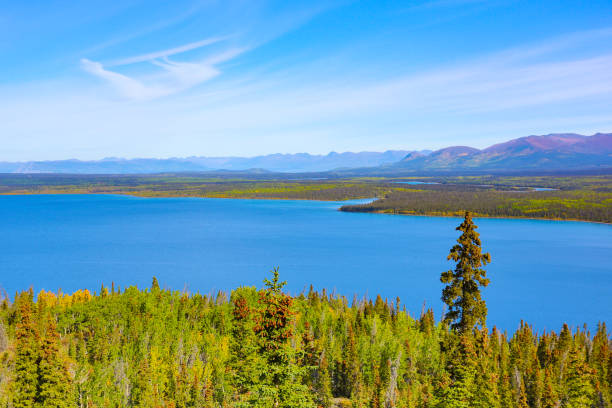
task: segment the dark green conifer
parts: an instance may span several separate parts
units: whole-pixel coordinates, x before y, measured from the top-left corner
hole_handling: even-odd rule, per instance
[[[383,398],[382,394],[383,392],[383,387],[382,380],[380,374],[380,365],[375,365],[372,369],[374,375],[373,382],[373,390],[369,406],[371,408],[383,408],[382,402]]]
[[[518,392],[517,404],[517,408],[530,408],[527,399],[527,394],[525,386],[525,382],[519,377]]]
[[[154,406],[155,402],[154,393],[154,385],[152,381],[152,374],[150,364],[146,357],[140,361],[138,366],[131,397],[134,406],[141,407]]]
[[[475,383],[477,371],[477,356],[475,350],[473,337],[471,333],[467,332],[459,335],[449,334],[445,348],[450,351],[447,358],[445,370],[448,375],[449,383],[438,391],[438,407],[443,408],[469,408],[474,406],[475,396]]]
[[[564,323],[561,333],[559,335],[555,348],[555,363],[558,364],[563,360],[564,360],[566,356],[570,349],[572,341],[572,334],[570,330],[568,324]]]
[[[481,268],[491,261],[489,253],[482,253],[479,235],[476,231],[477,226],[472,222],[471,212],[466,212],[464,220],[456,229],[463,232],[457,241],[459,243],[452,247],[447,258],[456,262],[456,268],[442,273],[440,281],[448,285],[443,289],[442,300],[448,307],[448,311],[444,317],[445,322],[452,323],[451,327],[461,332],[471,330],[478,324],[484,327],[486,323],[487,309],[485,302],[481,299],[480,286],[486,287],[490,282],[486,277],[486,271]]]
[[[491,345],[491,341],[497,341],[497,338],[490,338],[486,330],[479,330],[475,332],[475,349],[477,357],[477,366],[475,380],[475,393],[473,403],[473,408],[497,408],[501,407],[501,399],[499,394],[497,385],[498,379],[498,370]]]
[[[232,316],[232,323],[230,347],[230,359],[229,364],[232,375],[232,382],[238,394],[243,394],[252,386],[254,377],[255,343],[251,310],[245,297],[239,293],[232,300],[233,305]]]
[[[605,323],[598,323],[597,331],[593,339],[592,350],[589,360],[596,373],[596,386],[598,397],[598,399],[612,403],[610,394],[612,390],[608,382],[609,374],[609,365],[612,358],[612,345],[609,339]]]
[[[326,407],[330,406],[332,397],[332,384],[328,358],[324,351],[321,355],[320,362],[316,374],[316,379],[314,384],[315,400],[318,406]]]
[[[419,326],[420,330],[428,336],[433,332],[435,325],[435,320],[433,311],[430,307],[426,312],[422,313],[419,322]]]
[[[156,277],[154,276],[152,279],[152,281],[151,290],[155,292],[159,291],[160,289],[159,283]]]
[[[545,367],[544,372],[543,389],[541,401],[541,408],[555,408],[560,405],[556,388],[554,383],[552,367]]]
[[[302,360],[301,358],[302,365],[314,369],[318,364],[320,351],[318,349],[318,345],[313,335],[313,331],[310,324],[307,320],[304,324],[304,330],[302,336]]]
[[[30,293],[22,293],[18,300],[19,307],[18,320],[16,328],[16,333],[15,380],[15,394],[13,400],[13,406],[16,408],[31,408],[36,407],[39,383],[38,370],[38,364],[40,356],[39,341],[39,335],[32,321],[32,297]]]
[[[543,333],[540,337],[538,342],[537,351],[537,355],[538,361],[540,365],[540,368],[544,368],[549,366],[552,362],[552,346],[551,335],[547,334],[548,333]]]
[[[567,364],[565,394],[562,401],[564,407],[573,408],[589,407],[593,404],[595,395],[595,390],[592,382],[593,378],[594,370],[589,367],[585,360],[584,352],[574,345],[569,353]]]
[[[259,352],[264,358],[264,364],[259,370],[259,382],[253,387],[252,402],[258,407],[295,408],[313,407],[312,397],[305,385],[300,382],[304,375],[305,370],[296,364],[296,351],[289,342],[293,336],[293,323],[292,298],[281,291],[287,282],[279,280],[278,268],[274,268],[272,280],[265,279],[264,283],[266,287],[260,294],[259,300],[260,308],[259,313],[256,319],[254,329],[259,341]]]
[[[343,349],[344,357],[347,362],[348,367],[346,385],[347,383],[347,397],[352,397],[357,398],[359,394],[361,386],[361,364],[357,348],[355,333],[353,327],[349,324],[347,343]]]
[[[41,350],[41,357],[39,367],[40,386],[39,396],[40,408],[66,408],[74,406],[71,384],[71,380],[60,355],[59,335],[57,331],[55,320],[50,314],[47,320],[47,324],[45,336]]]

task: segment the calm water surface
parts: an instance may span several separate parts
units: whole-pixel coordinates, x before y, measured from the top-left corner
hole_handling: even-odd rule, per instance
[[[205,293],[245,285],[260,285],[272,266],[279,266],[291,292],[298,293],[312,283],[317,288],[333,289],[351,299],[354,294],[372,297],[379,293],[391,300],[398,296],[412,314],[419,314],[424,301],[440,316],[441,311],[439,274],[452,266],[445,258],[458,235],[454,228],[461,222],[456,218],[417,217],[337,212],[340,203],[279,200],[239,200],[172,198],[152,199],[106,195],[0,196],[0,286],[10,293],[29,288],[71,291],[81,288],[98,290],[102,281],[106,284],[149,286],[153,275],[157,276],[163,286]],[[534,324],[536,329],[558,329],[563,322],[593,326],[599,320],[612,321],[612,226],[593,223],[499,219],[477,219],[484,249],[491,253],[493,262],[488,269],[492,284],[483,291],[489,307],[489,323],[512,331],[522,319]]]

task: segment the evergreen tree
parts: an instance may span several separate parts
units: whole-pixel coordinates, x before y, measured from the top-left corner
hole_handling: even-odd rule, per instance
[[[564,323],[562,330],[557,339],[553,353],[553,364],[557,371],[557,375],[562,378],[563,374],[562,369],[566,366],[565,361],[566,360],[570,350],[572,342],[572,335],[568,325]]]
[[[330,405],[332,397],[332,385],[331,376],[329,370],[329,362],[325,352],[321,354],[320,362],[317,371],[316,380],[314,385],[315,399],[319,406],[327,407]]]
[[[349,325],[347,343],[343,349],[343,353],[348,366],[348,369],[346,373],[347,393],[347,397],[356,397],[359,393],[361,378],[361,372],[360,361],[357,348],[355,332],[351,325]]]
[[[476,392],[474,396],[473,405],[474,408],[497,408],[501,406],[501,398],[499,394],[497,386],[498,378],[498,371],[495,363],[496,363],[491,345],[491,340],[486,330],[480,330],[475,333],[476,339],[475,349],[477,356],[477,367],[475,381],[475,388]],[[494,337],[492,341],[498,341]]]
[[[527,393],[525,387],[525,383],[521,377],[518,378],[519,381],[518,386],[518,399],[517,408],[529,408],[528,402],[527,399]]]
[[[593,370],[587,365],[582,350],[575,346],[570,351],[568,358],[568,362],[565,394],[563,400],[563,406],[569,408],[577,408],[590,407],[594,401],[595,391],[592,383],[593,375]]]
[[[300,408],[313,407],[312,397],[307,387],[299,382],[305,371],[296,364],[296,352],[289,341],[293,336],[293,324],[292,298],[282,292],[285,282],[279,280],[278,268],[274,268],[272,280],[265,279],[264,283],[266,287],[260,294],[259,300],[260,306],[254,329],[259,341],[259,352],[265,359],[264,365],[259,370],[259,384],[254,385],[253,401],[257,407],[292,408]]]
[[[232,382],[238,394],[244,394],[253,384],[255,352],[256,352],[251,311],[247,300],[242,293],[238,293],[232,300],[233,305],[232,316],[233,325],[231,330],[230,351],[230,359],[229,364],[232,375]]]
[[[152,280],[151,290],[154,292],[158,292],[160,290],[160,286],[158,281],[156,277],[153,277]]]
[[[477,357],[474,346],[474,342],[471,333],[463,333],[459,335],[449,334],[447,344],[444,348],[448,350],[453,350],[449,354],[446,364],[446,372],[448,375],[448,381],[445,387],[441,387],[438,392],[438,407],[443,408],[469,408],[474,406],[475,394],[475,382],[477,371]]]
[[[135,379],[133,392],[132,395],[132,405],[138,407],[142,407],[142,408],[155,406],[154,388],[150,366],[148,359],[145,356],[140,362],[137,369],[137,374]]]
[[[39,399],[41,408],[61,408],[74,406],[72,398],[71,380],[60,356],[59,337],[56,326],[55,320],[51,315],[48,316],[46,332],[41,351],[41,357],[39,367],[40,386]]]
[[[380,365],[374,365],[372,369],[374,375],[373,382],[373,390],[369,406],[371,408],[382,408],[382,400],[383,398],[382,393],[383,387],[382,380],[380,374]]]
[[[545,367],[544,377],[543,392],[542,394],[541,405],[542,408],[555,408],[559,406],[559,402],[558,397],[555,386],[553,382],[553,378],[552,367]]]
[[[610,342],[605,323],[598,323],[597,332],[593,339],[592,351],[589,360],[596,373],[596,386],[598,397],[600,400],[612,403],[610,400],[610,393],[612,390],[608,382],[609,372],[609,365],[612,358],[612,345]]]
[[[486,277],[486,271],[481,268],[491,261],[489,253],[482,253],[479,235],[476,231],[477,227],[473,222],[470,212],[466,212],[464,220],[456,229],[463,232],[457,241],[459,243],[452,247],[447,258],[456,262],[455,270],[450,270],[442,273],[440,281],[448,285],[443,289],[442,300],[448,307],[448,311],[444,317],[445,322],[452,323],[451,327],[461,332],[471,330],[478,324],[485,326],[486,322],[487,308],[485,303],[481,298],[479,286],[486,287],[490,281]]]
[[[314,338],[312,329],[310,324],[307,320],[304,324],[304,330],[302,334],[302,352],[300,364],[301,366],[306,368],[307,371],[304,376],[306,384],[312,386],[316,378],[317,374],[320,353],[318,348],[318,344]]]
[[[39,342],[39,336],[32,320],[32,297],[30,293],[23,293],[18,300],[19,308],[18,318],[19,320],[16,327],[16,333],[15,380],[15,393],[12,405],[16,408],[31,408],[36,406],[38,391],[38,362],[40,357]]]

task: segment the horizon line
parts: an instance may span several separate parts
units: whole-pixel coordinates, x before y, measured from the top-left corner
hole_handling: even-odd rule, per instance
[[[295,153],[283,152],[278,152],[252,155],[252,156],[229,155],[209,156],[200,155],[182,156],[155,157],[135,156],[129,157],[107,156],[95,159],[81,159],[73,157],[57,159],[23,160],[13,161],[0,159],[0,163],[9,164],[18,164],[38,162],[40,163],[49,162],[71,161],[82,162],[120,161],[143,160],[204,159],[249,159],[279,155],[286,156],[291,156],[304,155],[325,157],[334,154],[340,155],[345,154],[377,153],[400,152],[412,153],[417,152],[429,152],[431,153],[449,148],[466,147],[481,151],[494,146],[525,138],[572,135],[586,137],[591,137],[603,134],[612,134],[612,132],[599,131],[589,135],[585,135],[572,132],[560,132],[537,135],[533,134],[510,139],[489,145],[482,148],[477,148],[467,145],[452,145],[443,147],[436,149],[429,148],[421,149],[404,149],[368,150],[350,151],[348,150],[339,152],[334,150],[324,153],[294,152]]]

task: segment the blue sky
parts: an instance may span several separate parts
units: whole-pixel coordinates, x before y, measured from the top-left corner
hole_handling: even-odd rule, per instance
[[[558,132],[592,133],[612,130],[612,1],[514,1],[444,0],[420,1],[241,1],[121,1],[29,0],[25,2],[3,2],[0,11],[0,161],[119,157],[248,156],[279,152],[283,153],[438,148],[456,144],[481,147],[520,136]]]

